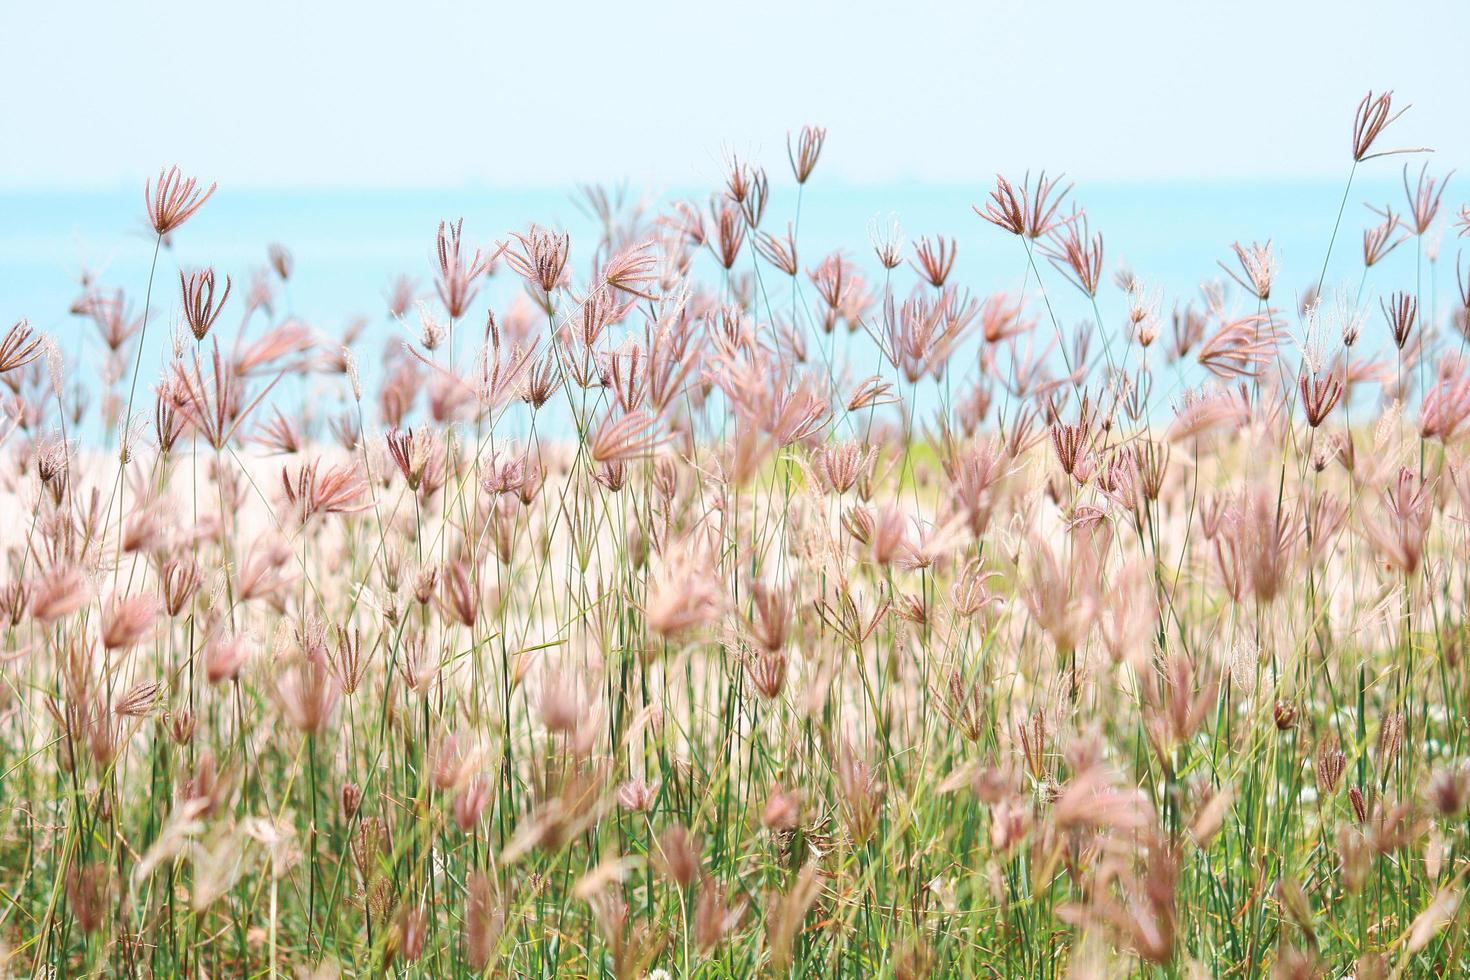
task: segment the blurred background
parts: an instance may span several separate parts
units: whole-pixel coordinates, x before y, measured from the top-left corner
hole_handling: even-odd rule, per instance
[[[428,291],[436,223],[463,216],[468,239],[489,244],[534,221],[571,231],[574,269],[584,274],[594,225],[571,199],[581,182],[624,184],[632,198],[703,200],[723,182],[730,153],[768,169],[773,187],[766,225],[778,231],[795,217],[796,187],[787,164],[786,133],[810,122],[828,127],[828,144],[802,202],[800,249],[803,268],[840,246],[867,263],[869,222],[896,214],[909,238],[940,233],[958,238],[957,280],[981,292],[1021,288],[1026,262],[1015,242],[974,215],[998,172],[1064,171],[1105,242],[1108,273],[1125,263],[1161,292],[1165,311],[1219,271],[1233,241],[1274,239],[1291,297],[1316,281],[1349,168],[1353,111],[1366,91],[1391,88],[1410,111],[1389,130],[1385,144],[1435,147],[1433,156],[1383,158],[1359,168],[1328,280],[1359,287],[1362,230],[1379,220],[1363,204],[1403,206],[1402,163],[1441,175],[1470,160],[1470,70],[1464,58],[1470,3],[1375,3],[908,3],[810,2],[564,4],[265,2],[7,4],[0,20],[0,317],[56,332],[73,364],[96,361],[91,325],[67,314],[83,270],[141,304],[152,243],[143,223],[143,182],[170,163],[221,188],[179,234],[160,271],[212,264],[243,287],[273,241],[291,249],[297,268],[281,299],[285,310],[332,334],[360,314],[389,342],[404,329],[387,321],[383,296],[396,274],[409,273]],[[1437,263],[1407,247],[1390,256],[1396,278],[1419,262],[1430,294],[1454,288],[1453,228]],[[1056,278],[1053,292],[1067,320],[1091,316],[1090,306]],[[152,323],[176,318],[177,288],[157,292]],[[1123,317],[1127,301],[1115,290],[1102,303],[1104,317]],[[1445,198],[1442,225],[1465,199],[1455,178]],[[149,356],[162,357],[167,330],[151,330]],[[489,302],[514,287],[502,274]]]
[[[1,186],[15,190],[131,187],[168,162],[235,188],[562,187],[574,181],[630,179],[640,184],[704,186],[721,179],[726,148],[774,165],[784,159],[784,131],[809,121],[826,125],[834,137],[822,177],[839,182],[987,182],[994,170],[1065,169],[1083,180],[1341,178],[1352,110],[1366,89],[1392,89],[1415,107],[1396,135],[1434,145],[1450,164],[1467,159],[1470,76],[1464,53],[1470,10],[1465,2],[1177,2],[908,2],[755,0],[723,5],[657,0],[616,3],[386,3],[373,0],[112,3],[85,0],[64,4],[6,4],[0,16]]]

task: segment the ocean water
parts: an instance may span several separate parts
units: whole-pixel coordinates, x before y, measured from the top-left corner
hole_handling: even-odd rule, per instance
[[[428,191],[259,191],[222,187],[161,256],[142,378],[155,378],[179,309],[177,269],[209,265],[233,276],[238,292],[230,301],[236,312],[252,270],[265,265],[267,245],[279,241],[293,253],[296,267],[279,307],[333,335],[359,315],[371,324],[360,349],[368,385],[381,342],[407,332],[387,317],[384,295],[394,277],[407,272],[431,297],[434,236],[439,220],[462,218],[469,242],[490,244],[534,222],[570,232],[574,271],[584,275],[596,228],[567,191],[474,188]],[[1174,183],[1077,185],[1069,199],[1086,208],[1092,229],[1104,234],[1106,275],[1123,263],[1162,295],[1165,319],[1175,301],[1197,297],[1200,282],[1224,277],[1216,261],[1229,259],[1231,242],[1272,239],[1282,262],[1276,304],[1295,314],[1295,297],[1318,280],[1343,194],[1342,183]],[[84,268],[105,288],[123,287],[141,311],[152,247],[140,187],[113,191],[0,193],[0,319],[6,324],[23,317],[58,337],[72,377],[95,378],[101,349],[90,323],[68,314]],[[940,234],[956,238],[959,252],[952,279],[982,294],[1027,286],[1027,261],[1019,241],[977,217],[971,207],[984,201],[990,185],[825,187],[818,176],[801,196],[798,249],[803,268],[814,267],[829,250],[841,248],[876,271],[867,233],[872,219],[898,217],[908,238]],[[1427,307],[1442,311],[1453,292],[1457,241],[1448,232],[1437,264],[1418,256],[1414,242],[1403,245],[1362,282],[1361,232],[1379,220],[1364,204],[1404,206],[1402,186],[1390,167],[1388,175],[1354,182],[1325,281],[1358,292],[1372,312],[1368,330],[1382,330],[1375,297],[1395,288],[1419,289]],[[1043,263],[1048,290],[1060,321],[1069,324],[1093,317],[1087,299]],[[795,187],[773,187],[763,227],[778,231],[796,217]],[[1116,331],[1127,313],[1127,297],[1109,281],[1099,297],[1103,317]],[[504,270],[483,292],[470,319],[478,322],[487,304],[502,305],[515,285]],[[703,198],[693,190],[649,195],[651,202]],[[1452,183],[1441,222],[1459,206]],[[1033,314],[1043,312],[1030,283]]]

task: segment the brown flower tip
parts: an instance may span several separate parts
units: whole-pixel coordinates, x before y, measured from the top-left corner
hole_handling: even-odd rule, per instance
[[[212,183],[202,191],[198,189],[196,177],[185,178],[177,166],[160,170],[156,187],[151,180],[145,184],[145,203],[150,224],[159,237],[166,236],[178,228],[197,212],[216,190],[217,184]]]

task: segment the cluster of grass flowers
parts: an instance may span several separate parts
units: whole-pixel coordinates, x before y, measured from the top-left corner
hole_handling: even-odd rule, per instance
[[[1105,269],[1102,238],[1056,177],[1001,178],[970,216],[1015,239],[1023,289],[981,298],[955,280],[956,243],[875,226],[871,242],[822,257],[803,254],[799,214],[771,216],[767,171],[738,159],[708,201],[647,209],[589,191],[601,237],[586,244],[537,225],[477,248],[459,221],[438,227],[430,291],[404,277],[387,295],[397,339],[365,373],[357,330],[332,338],[279,311],[294,261],[283,247],[247,286],[209,269],[167,271],[168,246],[215,191],[168,169],[146,188],[154,259],[139,313],[119,289],[88,280],[72,311],[106,346],[102,377],[68,376],[56,343],[21,320],[0,342],[6,494],[0,683],[0,939],[11,972],[58,975],[806,976],[1453,975],[1466,970],[1470,544],[1470,281],[1443,305],[1434,290],[1444,178],[1404,169],[1406,200],[1371,219],[1356,291],[1323,289],[1344,213],[1322,215],[1333,241],[1320,267],[1283,271],[1269,242],[1222,248],[1224,276],[1172,307],[1126,269]],[[1391,153],[1392,98],[1368,96],[1353,119],[1349,178]],[[790,180],[816,180],[826,133],[810,127],[789,138]],[[1380,282],[1373,267],[1399,246],[1420,253],[1414,282]]]

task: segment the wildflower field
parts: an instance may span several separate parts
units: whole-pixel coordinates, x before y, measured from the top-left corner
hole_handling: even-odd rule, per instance
[[[376,322],[332,334],[285,312],[294,258],[279,244],[253,279],[177,264],[170,247],[223,189],[169,167],[143,189],[152,271],[145,282],[85,276],[72,309],[24,311],[1,341],[0,959],[14,976],[364,976],[1379,977],[1465,974],[1470,784],[1470,459],[1470,277],[1459,254],[1470,210],[1444,200],[1449,166],[1395,139],[1403,104],[1373,93],[1342,112],[1342,206],[1320,216],[1328,253],[1281,264],[1270,242],[1224,243],[1194,293],[1166,296],[1106,254],[1080,185],[1042,173],[1000,177],[953,219],[1013,243],[1021,278],[994,292],[944,235],[911,239],[887,220],[837,253],[809,255],[801,238],[801,189],[822,178],[823,129],[794,130],[776,160],[728,159],[727,180],[701,199],[644,202],[594,187],[579,195],[602,234],[585,242],[548,227],[424,229],[433,259],[387,287]],[[1402,199],[1359,202],[1354,180],[1402,171]],[[99,360],[67,364],[59,332],[87,333]],[[1326,282],[1329,258],[1361,250],[1360,279]],[[1394,282],[1379,261],[1414,251],[1413,276]]]

